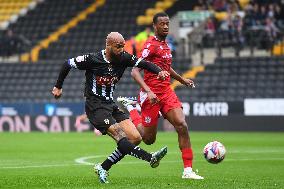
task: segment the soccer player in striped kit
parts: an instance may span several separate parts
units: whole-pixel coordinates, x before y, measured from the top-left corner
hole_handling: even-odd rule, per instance
[[[98,52],[75,57],[70,59],[64,63],[60,71],[56,84],[52,91],[55,98],[61,97],[63,83],[71,68],[85,70],[86,81],[85,88],[85,95],[86,99],[85,106],[85,110],[88,118],[92,125],[104,135],[108,135],[114,139],[117,144],[117,147],[113,153],[101,164],[96,164],[94,168],[99,178],[100,182],[107,183],[108,171],[113,163],[113,161],[118,161],[126,155],[130,155],[146,161],[150,163],[150,166],[154,168],[158,166],[160,161],[167,154],[167,146],[151,154],[132,143],[130,135],[135,138],[141,137],[133,124],[125,114],[117,108],[118,107],[113,100],[113,93],[117,82],[119,81],[127,67],[138,67],[149,71],[156,74],[156,77],[162,80],[169,76],[168,72],[163,70],[154,64],[138,58],[124,51],[125,40],[121,34],[117,32],[111,32],[106,39],[106,48]]]

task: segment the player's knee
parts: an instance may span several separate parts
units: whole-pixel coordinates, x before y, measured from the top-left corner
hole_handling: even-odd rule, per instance
[[[181,133],[188,132],[188,128],[187,124],[185,120],[178,120],[176,123],[175,128],[178,133]]]
[[[150,140],[152,139],[148,140],[150,139],[145,139],[143,140],[146,145],[150,145],[154,144],[155,140]]]
[[[151,145],[154,144],[154,143],[156,139],[155,137],[150,137],[152,138],[148,137],[144,137],[146,138],[143,138],[143,142],[147,145]]]
[[[185,119],[180,119],[176,120],[176,125],[182,127],[187,127],[187,123],[186,123]]]
[[[143,138],[139,135],[137,135],[133,136],[130,140],[133,144],[137,145],[141,143],[142,139]]]

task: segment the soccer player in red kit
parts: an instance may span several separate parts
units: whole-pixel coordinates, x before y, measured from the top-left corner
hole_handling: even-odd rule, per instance
[[[194,179],[204,179],[192,170],[192,164],[193,154],[188,131],[188,127],[182,109],[182,104],[175,93],[170,86],[170,77],[166,78],[164,81],[158,80],[156,75],[144,69],[144,80],[142,77],[138,69],[134,68],[132,71],[132,76],[141,87],[139,98],[141,109],[141,116],[133,105],[133,100],[122,97],[117,99],[120,102],[126,107],[130,114],[132,121],[140,133],[144,142],[149,145],[153,144],[156,139],[158,119],[159,117],[159,112],[174,126],[178,136],[178,141],[184,166],[184,170],[181,178]],[[144,45],[141,56],[145,60],[150,61],[159,66],[163,70],[169,72],[172,77],[184,85],[190,87],[194,87],[194,81],[182,77],[171,68],[172,56],[169,46],[165,41],[169,31],[169,18],[167,14],[162,12],[163,13],[157,13],[153,18],[153,24],[155,35],[149,38]]]

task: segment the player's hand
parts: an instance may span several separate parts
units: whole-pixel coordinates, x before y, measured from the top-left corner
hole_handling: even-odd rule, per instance
[[[57,99],[61,97],[62,93],[62,89],[60,89],[56,87],[54,87],[52,91],[53,96]]]
[[[182,84],[189,87],[194,88],[195,88],[195,85],[193,80],[185,78],[185,80],[184,78]]]
[[[80,127],[81,123],[81,121],[80,117],[81,116],[77,117],[75,123],[75,127],[78,127],[76,128]]]
[[[158,74],[157,79],[161,80],[165,80],[166,78],[170,76],[169,72],[165,71],[160,71]]]
[[[82,121],[87,121],[87,115],[85,114],[81,114],[83,115],[78,116],[76,120],[75,125],[77,127],[79,127]]]
[[[159,102],[159,100],[155,93],[151,92],[153,91],[148,91],[147,94],[147,96],[151,104],[155,104]]]

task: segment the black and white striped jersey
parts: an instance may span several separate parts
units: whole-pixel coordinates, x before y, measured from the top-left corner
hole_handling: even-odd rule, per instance
[[[96,53],[92,53],[68,59],[68,63],[69,67],[70,67],[82,70],[86,70],[85,75],[86,79],[85,88],[85,97],[96,96],[103,97],[103,99],[108,100],[113,100],[113,94],[115,87],[116,83],[119,81],[127,67],[133,67],[135,66],[147,69],[147,67],[155,73],[158,73],[161,69],[153,64],[149,66],[150,63],[137,58],[137,57],[126,52],[123,52],[117,60],[110,62],[106,59],[105,54],[105,49]],[[143,66],[139,65],[143,63]],[[153,65],[155,66],[153,70]]]

